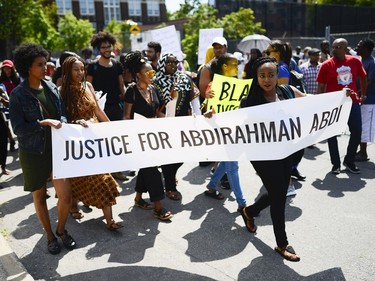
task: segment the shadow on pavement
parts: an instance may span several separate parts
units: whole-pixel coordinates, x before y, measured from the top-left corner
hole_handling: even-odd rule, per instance
[[[303,281],[324,280],[346,281],[341,268],[333,268],[307,276],[302,276],[298,273],[288,266],[289,261],[286,261],[272,249],[255,236],[251,241],[255,247],[260,253],[262,256],[251,260],[249,266],[240,271],[237,281],[258,280],[266,281],[283,280]],[[303,262],[303,257],[301,257],[301,262]],[[298,249],[295,250],[298,254]]]

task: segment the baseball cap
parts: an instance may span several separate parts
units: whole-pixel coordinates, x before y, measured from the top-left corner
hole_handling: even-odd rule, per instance
[[[314,48],[313,48],[309,50],[308,53],[309,56],[315,54],[320,53],[320,49]]]
[[[227,46],[227,40],[223,37],[216,37],[213,39],[212,46],[215,44],[219,44],[223,46]]]
[[[10,60],[5,60],[2,62],[2,66],[0,67],[7,67],[5,66],[10,67],[12,68],[14,65],[12,61]]]

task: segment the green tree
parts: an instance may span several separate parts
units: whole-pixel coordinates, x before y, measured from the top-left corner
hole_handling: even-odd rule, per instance
[[[50,4],[42,6],[42,0],[0,0],[0,40],[4,40],[5,44],[5,50],[2,50],[1,57],[11,57],[11,51],[20,43],[28,41],[42,44],[47,48],[53,48],[55,40],[55,36],[57,35],[52,18],[53,18],[56,10],[54,4]]]
[[[11,1],[7,0],[0,0],[0,39],[5,40],[12,38],[16,38],[20,35],[21,20],[26,14],[26,7],[31,4],[31,0],[26,1],[20,0],[15,0]]]
[[[53,6],[42,6],[42,1],[32,1],[27,9],[27,17],[23,17],[21,20],[21,35],[20,42],[32,42],[40,44],[45,48],[51,50],[58,48],[59,44],[59,35],[54,26],[53,25],[52,17],[53,11]],[[48,15],[44,12],[48,10]]]
[[[131,26],[136,24],[135,22],[131,20],[121,21],[119,22],[112,19],[104,30],[111,33],[115,35],[115,36],[118,40],[116,47],[117,48],[122,52],[129,52],[131,49],[130,32],[130,28]]]
[[[91,24],[88,20],[83,20],[77,19],[70,11],[60,18],[59,25],[59,29],[60,37],[61,49],[66,49],[70,51],[74,51],[76,52],[80,50],[85,47],[89,46],[90,40],[95,30]]]
[[[199,29],[217,28],[222,27],[224,30],[224,36],[228,39],[238,39],[254,33],[263,33],[266,31],[261,26],[261,22],[255,22],[254,12],[250,9],[240,8],[239,12],[234,12],[225,16],[221,19],[217,19],[217,10],[211,6],[206,4],[202,4],[189,15],[187,23],[184,24],[185,33],[185,37],[182,41],[183,49],[187,56],[187,60],[191,66],[195,65],[197,61],[197,54],[199,39]]]
[[[224,28],[224,36],[228,39],[236,39],[245,37],[245,36],[257,33],[265,33],[266,30],[261,27],[261,22],[255,22],[254,11],[249,8],[245,8],[241,7],[238,12],[233,12],[224,16],[223,18],[219,20],[219,24]]]
[[[197,54],[199,39],[199,30],[201,29],[216,28],[221,27],[218,21],[216,15],[218,11],[211,6],[206,4],[202,4],[199,8],[195,10],[188,20],[184,25],[185,33],[185,37],[182,41],[182,45],[187,57],[186,59],[192,67],[197,63]]]
[[[184,19],[191,15],[194,10],[198,10],[200,8],[201,4],[199,0],[185,0],[183,4],[180,4],[180,9],[171,14],[168,14],[168,18],[169,20]]]
[[[306,0],[306,3],[311,4],[322,4],[341,5],[345,5],[364,6],[375,6],[375,4],[374,0]]]

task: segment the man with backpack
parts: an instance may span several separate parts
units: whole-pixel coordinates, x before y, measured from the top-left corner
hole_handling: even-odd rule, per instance
[[[98,59],[92,63],[88,65],[87,72],[87,81],[91,83],[96,91],[101,91],[105,94],[107,94],[104,111],[111,121],[122,120],[123,118],[123,106],[122,104],[125,93],[124,83],[122,75],[123,71],[121,63],[112,58],[111,57],[111,53],[116,42],[116,38],[110,32],[100,32],[94,35],[91,40],[91,44],[93,48],[98,50],[100,55]],[[111,174],[117,179],[122,180],[127,180],[126,176],[120,172]]]

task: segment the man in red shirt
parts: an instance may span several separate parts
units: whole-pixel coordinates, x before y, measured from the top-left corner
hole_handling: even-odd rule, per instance
[[[339,38],[334,41],[332,45],[332,57],[322,63],[317,77],[318,87],[318,94],[328,92],[339,91],[346,87],[351,89],[352,91],[357,92],[356,82],[357,76],[360,80],[361,93],[365,93],[367,88],[366,73],[359,59],[350,55],[346,55],[348,44],[347,40],[343,38]],[[361,114],[359,100],[353,98],[353,102],[348,122],[349,129],[351,133],[346,155],[344,159],[343,164],[349,171],[356,174],[360,173],[360,171],[354,162],[357,148],[361,140]],[[333,165],[331,172],[334,174],[340,174],[340,159],[337,141],[337,137],[335,136],[328,140],[329,151],[332,165]]]

